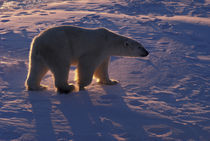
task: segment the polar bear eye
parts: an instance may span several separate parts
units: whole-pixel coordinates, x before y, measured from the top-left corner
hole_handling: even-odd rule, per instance
[[[126,40],[124,43],[125,48],[126,47],[130,46],[129,45],[129,44]]]

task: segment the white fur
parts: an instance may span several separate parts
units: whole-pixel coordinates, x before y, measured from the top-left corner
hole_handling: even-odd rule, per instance
[[[108,74],[108,65],[110,56],[126,56],[137,57],[144,56],[148,55],[148,53],[141,44],[131,39],[114,33],[104,28],[90,29],[81,28],[72,26],[60,26],[58,27],[50,28],[41,33],[32,40],[30,53],[29,60],[29,69],[28,76],[26,82],[26,86],[28,90],[40,90],[45,88],[39,84],[42,78],[46,73],[49,69],[53,73],[56,87],[59,92],[63,93],[67,93],[73,90],[74,86],[68,84],[68,79],[69,69],[70,65],[77,65],[77,82],[80,89],[84,89],[84,87],[90,84],[94,75],[97,79],[98,77],[100,83],[111,85],[112,84],[116,84],[116,81],[110,81]]]

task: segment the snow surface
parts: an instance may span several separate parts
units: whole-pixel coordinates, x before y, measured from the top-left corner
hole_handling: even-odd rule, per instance
[[[190,0],[164,0],[160,1],[150,0],[74,0],[70,1],[48,0],[5,0],[0,2],[0,140],[52,141],[56,140],[61,141],[67,140],[84,141],[153,141],[169,140],[190,141],[206,141],[210,140],[210,40],[210,0]],[[28,56],[30,43],[33,37],[46,28],[60,25],[75,25],[85,27],[105,27],[120,34],[131,37],[141,42],[151,54],[146,58],[135,58],[113,57],[109,69],[111,78],[119,80],[121,84],[114,86],[101,86],[94,81],[85,91],[75,92],[68,95],[60,95],[56,93],[53,85],[53,81],[50,73],[48,73],[42,82],[49,87],[47,91],[39,92],[31,92],[25,91],[24,84],[27,72]],[[72,68],[71,70],[69,82],[74,83],[73,78],[74,73]]]

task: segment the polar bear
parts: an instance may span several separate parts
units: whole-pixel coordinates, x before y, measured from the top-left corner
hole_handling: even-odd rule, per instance
[[[41,33],[32,40],[29,57],[29,69],[27,77],[25,84],[27,90],[42,90],[47,87],[40,85],[41,80],[48,70],[50,70],[54,77],[54,82],[58,92],[63,93],[68,93],[74,90],[74,85],[68,84],[69,69],[71,65],[77,65],[77,71],[76,76],[79,90],[84,90],[85,86],[89,85],[93,78],[93,76],[97,78],[99,83],[108,85],[112,85],[117,84],[117,81],[110,79],[108,73],[108,67],[110,56],[121,56],[140,57],[144,57],[149,54],[147,50],[138,42],[132,39],[116,34],[105,28],[100,28],[90,29],[72,26],[60,26],[56,27],[50,28]]]

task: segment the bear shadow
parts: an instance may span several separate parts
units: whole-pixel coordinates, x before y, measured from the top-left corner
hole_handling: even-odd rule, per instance
[[[63,95],[55,94],[53,97],[51,92],[42,92],[38,93],[34,92],[28,92],[30,102],[32,106],[32,110],[34,115],[37,133],[37,138],[40,140],[56,140],[56,137],[62,135],[62,138],[68,139],[79,140],[115,140],[114,134],[117,134],[122,137],[130,140],[142,138],[141,136],[145,134],[142,127],[147,121],[145,116],[136,112],[132,111],[126,104],[122,97],[127,95],[119,83],[118,85],[114,86],[100,86],[104,91],[103,95],[99,96],[100,97],[95,99],[92,96],[91,98],[92,92],[87,90],[73,93],[67,95]],[[55,106],[65,118],[68,124],[63,127],[64,129],[68,126],[72,133],[73,134],[65,133],[55,133],[55,131],[52,120],[53,106]],[[53,100],[55,100],[60,104],[53,104]],[[97,92],[93,92],[97,95]]]
[[[104,94],[95,99],[94,100],[95,96],[91,97],[92,92],[87,90],[86,91],[82,91],[74,95],[67,98],[64,97],[60,99],[60,103],[58,107],[63,114],[68,120],[68,121],[73,133],[72,139],[77,140],[114,140],[113,134],[117,134],[121,135],[125,138],[134,139],[139,139],[141,135],[143,135],[145,131],[143,130],[142,125],[146,123],[145,119],[142,123],[144,116],[131,110],[126,104],[123,98],[126,94],[126,93],[119,83],[118,85],[114,86],[100,86],[104,90]],[[93,92],[97,95],[97,92]],[[138,124],[138,126],[135,125]]]
[[[36,139],[39,140],[47,140],[56,141],[56,138],[51,119],[52,107],[52,103],[50,97],[48,96],[52,94],[51,93],[45,92],[39,92],[31,91],[27,91],[29,102],[30,102],[32,111],[35,124],[36,135]]]

